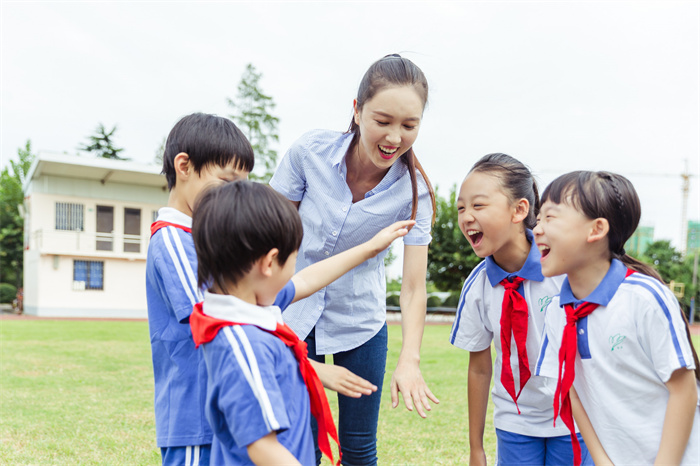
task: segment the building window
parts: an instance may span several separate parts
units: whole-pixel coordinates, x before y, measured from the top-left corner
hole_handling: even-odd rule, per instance
[[[125,208],[124,213],[124,252],[140,252],[141,234],[141,209]]]
[[[96,250],[109,251],[113,251],[114,210],[113,206],[108,206],[96,205]]]
[[[152,211],[152,219],[151,223],[153,223],[157,221],[158,215],[158,211],[156,210],[157,211]]]
[[[56,202],[56,216],[55,214],[56,221],[55,226],[56,230],[80,231],[84,230],[84,204],[66,203]]]
[[[104,290],[104,262],[100,261],[96,261],[74,260],[73,281],[73,290]]]

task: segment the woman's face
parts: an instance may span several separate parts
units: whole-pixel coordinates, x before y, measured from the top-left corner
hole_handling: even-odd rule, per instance
[[[412,85],[393,87],[387,87],[376,93],[374,97],[366,102],[362,108],[358,108],[355,101],[354,119],[360,130],[360,139],[358,145],[358,155],[360,160],[369,162],[380,169],[388,169],[403,154],[411,148],[417,136],[423,111],[423,100]]]

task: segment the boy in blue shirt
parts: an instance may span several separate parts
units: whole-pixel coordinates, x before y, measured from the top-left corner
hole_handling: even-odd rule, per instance
[[[167,207],[159,209],[157,221],[151,227],[152,234],[147,257],[146,283],[149,325],[155,384],[155,408],[157,443],[161,450],[163,465],[208,465],[212,438],[212,431],[204,415],[204,405],[206,394],[206,367],[200,351],[196,351],[189,324],[189,317],[194,305],[203,299],[197,283],[197,258],[191,233],[192,217],[195,200],[199,194],[207,188],[247,177],[254,164],[254,156],[251,146],[240,130],[228,119],[212,115],[197,113],[182,118],[173,128],[168,137],[163,158],[163,169],[170,191]],[[317,365],[317,369],[325,386],[348,396],[358,397],[376,390],[374,386],[340,367]]]
[[[199,198],[193,220],[193,237],[199,262],[198,283],[200,287],[208,287],[202,303],[196,305],[190,319],[195,344],[202,346],[208,374],[205,412],[214,431],[211,453],[211,464],[315,464],[315,451],[309,416],[314,414],[319,426],[319,447],[334,462],[327,434],[337,442],[337,435],[323,389],[307,357],[306,346],[283,321],[282,311],[290,304],[317,291],[353,268],[387,248],[393,240],[406,234],[413,221],[398,222],[380,232],[368,242],[304,269],[294,276],[296,257],[303,233],[300,217],[292,204],[268,186],[241,181],[208,190]]]

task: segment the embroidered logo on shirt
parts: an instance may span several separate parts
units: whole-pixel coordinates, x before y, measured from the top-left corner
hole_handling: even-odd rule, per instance
[[[541,308],[540,311],[542,313],[551,302],[552,298],[548,296],[540,297],[538,301]]]
[[[616,349],[622,349],[623,347],[622,345],[627,336],[621,335],[619,333],[609,337],[609,341],[612,346],[611,347],[611,351],[614,351]]]

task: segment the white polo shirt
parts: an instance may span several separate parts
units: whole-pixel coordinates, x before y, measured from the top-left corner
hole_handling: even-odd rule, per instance
[[[683,368],[694,369],[695,365],[677,300],[668,288],[653,278],[637,272],[625,278],[627,267],[615,258],[601,284],[584,300],[600,305],[594,312],[577,323],[578,351],[576,359],[574,387],[607,454],[616,465],[653,464],[658,451],[669,394],[665,385],[674,371]],[[552,377],[558,377],[558,355],[566,319],[563,305],[572,303],[576,306],[581,303],[573,295],[567,278],[562,287],[561,294],[551,305],[546,317],[545,336],[535,373]],[[682,464],[697,466],[700,462],[700,408],[696,407],[694,423]]]
[[[519,434],[540,437],[550,437],[568,435],[568,429],[560,422],[553,428],[553,399],[556,386],[556,379],[535,376],[535,367],[540,346],[545,310],[559,290],[563,277],[546,278],[541,274],[540,254],[530,232],[531,249],[528,258],[520,271],[511,275],[502,269],[489,257],[476,266],[467,279],[463,287],[457,312],[450,338],[452,344],[467,351],[476,352],[489,348],[493,340],[496,350],[496,356],[492,394],[494,405],[494,426],[499,429]],[[513,401],[501,382],[502,353],[500,331],[500,321],[505,288],[498,283],[505,278],[513,276],[525,278],[518,291],[526,300],[528,307],[528,331],[526,345],[531,375],[518,399],[519,414]],[[520,386],[519,375],[518,354],[514,339],[511,338],[511,366],[517,394]]]

